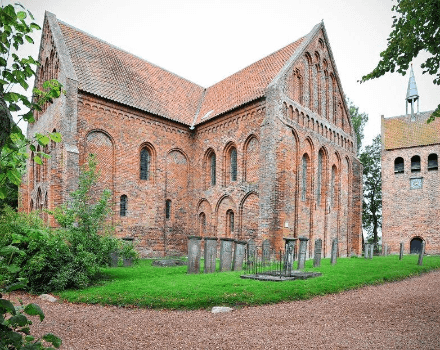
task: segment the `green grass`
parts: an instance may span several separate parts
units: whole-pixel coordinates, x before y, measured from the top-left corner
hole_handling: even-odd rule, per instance
[[[239,306],[268,304],[310,298],[314,296],[335,293],[364,286],[399,280],[440,268],[440,256],[428,256],[424,258],[423,266],[417,266],[418,255],[406,255],[400,262],[398,256],[376,257],[371,260],[360,258],[340,258],[335,266],[330,266],[330,259],[323,259],[320,268],[312,268],[313,260],[306,261],[306,271],[320,271],[323,276],[312,279],[280,282],[269,282],[241,279],[240,275],[244,272],[226,272],[210,274],[186,275],[187,266],[173,267],[156,267],[151,265],[152,260],[141,260],[140,264],[132,267],[109,268],[104,270],[107,279],[99,285],[80,290],[70,290],[58,293],[62,299],[72,302],[108,304],[112,305],[172,309],[191,309],[208,308],[218,305]]]

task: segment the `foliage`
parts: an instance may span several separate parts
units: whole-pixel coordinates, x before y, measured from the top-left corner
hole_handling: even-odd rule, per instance
[[[51,141],[58,142],[62,139],[60,133],[50,133],[46,135],[36,133],[33,140],[27,139],[18,126],[14,122],[10,112],[20,112],[23,105],[28,111],[18,116],[27,122],[35,122],[33,115],[34,110],[41,110],[41,106],[60,96],[63,91],[60,83],[55,80],[44,82],[43,90],[33,89],[34,99],[30,100],[27,96],[13,91],[14,86],[19,85],[26,91],[29,87],[27,80],[35,75],[34,66],[38,66],[38,62],[30,56],[26,58],[20,58],[17,54],[19,47],[26,42],[33,44],[33,40],[30,35],[35,30],[41,29],[35,22],[28,23],[28,17],[33,20],[32,14],[17,3],[16,7],[9,5],[0,8],[0,25],[2,29],[0,33],[0,199],[5,199],[8,194],[8,188],[10,184],[18,186],[21,181],[20,169],[23,163],[23,156],[26,152],[26,148],[29,144],[31,151],[36,152],[36,147],[31,143],[37,143],[42,146],[46,146]],[[48,157],[43,151],[35,154],[34,161],[38,164],[42,164],[41,157]]]
[[[378,243],[378,232],[381,227],[382,221],[382,210],[381,167],[381,136],[377,135],[373,140],[372,144],[365,147],[365,151],[361,153],[360,160],[363,165],[364,197],[363,206],[363,227],[373,238],[373,242]]]
[[[440,268],[440,256],[425,256],[422,266],[417,265],[417,256],[405,255],[402,261],[395,255],[386,257],[378,256],[371,260],[347,258],[339,258],[336,265],[330,265],[330,259],[322,259],[320,268],[313,268],[313,259],[306,261],[306,270],[321,272],[323,276],[306,280],[298,280],[279,283],[264,282],[239,278],[243,271],[237,271],[207,274],[195,274],[187,275],[187,266],[167,267],[153,267],[150,260],[141,260],[137,266],[122,268],[108,268],[103,271],[110,277],[105,283],[80,290],[67,290],[60,293],[60,297],[71,302],[95,303],[123,306],[132,306],[163,309],[191,309],[208,308],[219,305],[242,306],[259,305],[311,298],[320,295],[336,293],[361,287],[367,285],[374,285],[399,280],[431,270]]]
[[[440,9],[440,0],[397,0],[397,4],[393,5],[392,9],[395,13],[393,16],[392,30],[388,38],[388,45],[385,51],[381,52],[381,58],[379,62],[372,72],[362,77],[361,82],[381,77],[386,73],[396,71],[401,74],[405,75],[413,58],[417,57],[420,51],[425,50],[431,55],[421,66],[424,72],[434,76],[433,84],[440,85]],[[440,117],[440,104],[431,116],[428,122],[433,121],[435,117]]]
[[[362,147],[362,142],[364,138],[364,130],[365,126],[368,121],[369,118],[367,114],[359,112],[359,107],[356,106],[351,100],[347,98],[347,105],[349,106],[349,110],[351,117],[351,119],[356,136],[357,146],[357,155],[359,156],[360,155],[360,151]]]

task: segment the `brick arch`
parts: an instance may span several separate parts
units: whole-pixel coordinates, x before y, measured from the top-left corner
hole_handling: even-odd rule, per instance
[[[204,198],[201,198],[198,203],[197,206],[197,221],[198,225],[197,234],[200,236],[204,237],[212,235],[212,209],[210,204],[208,200]],[[204,218],[205,222],[202,221],[202,217],[201,214],[204,214]]]
[[[216,222],[215,231],[214,235],[218,237],[225,237],[227,233],[227,217],[226,213],[231,210],[237,218],[237,210],[236,205],[233,199],[228,195],[223,195],[218,201],[216,205],[215,212]]]
[[[254,219],[259,216],[259,194],[255,191],[251,191],[244,196],[241,201],[239,205],[239,227],[239,238],[245,240],[254,239],[257,243],[261,243],[261,238],[258,234],[258,220]]]
[[[226,145],[223,152],[222,172],[223,174],[223,186],[226,186],[232,182],[231,175],[232,171],[231,166],[232,166],[231,161],[231,155],[234,149],[237,153],[237,160],[236,162],[237,168],[236,170],[237,174],[236,180],[238,180],[239,176],[239,171],[238,167],[239,161],[238,148],[235,142],[231,141],[229,141]]]
[[[144,142],[142,143],[141,143],[138,149],[138,156],[137,158],[139,166],[137,168],[139,173],[138,174],[137,178],[141,180],[141,156],[142,150],[146,149],[148,152],[150,157],[149,172],[149,176],[148,181],[155,182],[156,175],[156,171],[157,153],[155,147],[149,142]]]
[[[203,166],[202,173],[202,186],[206,191],[209,187],[217,185],[217,163],[218,159],[215,150],[210,146],[205,152],[203,159],[202,168]],[[215,162],[213,163],[212,157],[215,157]],[[212,168],[214,165],[214,169]]]
[[[258,137],[254,134],[250,134],[247,138],[244,144],[243,151],[243,180],[247,182],[256,183],[259,179],[259,166],[260,146]]]

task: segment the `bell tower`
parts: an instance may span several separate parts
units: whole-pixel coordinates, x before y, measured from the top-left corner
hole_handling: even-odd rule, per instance
[[[411,121],[415,121],[414,106],[414,102],[418,101],[417,102],[417,114],[419,114],[419,97],[416,83],[412,66],[412,63],[411,65],[410,76],[408,84],[406,99],[406,114],[408,114],[408,103],[412,104],[411,105]]]

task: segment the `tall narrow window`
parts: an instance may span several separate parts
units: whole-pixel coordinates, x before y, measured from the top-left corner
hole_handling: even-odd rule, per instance
[[[127,213],[127,197],[126,195],[122,195],[120,198],[120,215],[121,217],[125,217]]]
[[[151,158],[149,150],[147,148],[143,148],[141,151],[140,158],[140,179],[145,180],[149,180],[150,176],[150,162]]]
[[[199,220],[200,230],[199,235],[203,237],[205,236],[206,230],[206,216],[204,212],[203,212],[199,214]]]
[[[211,178],[211,184],[212,186],[216,185],[216,157],[215,153],[213,153],[210,158],[210,162]]]
[[[228,210],[226,214],[226,221],[227,219],[226,228],[226,234],[229,238],[234,232],[234,213],[232,210]]]
[[[302,160],[302,183],[301,200],[304,201],[306,200],[307,192],[307,172],[308,162],[307,155],[303,155]]]
[[[421,170],[420,156],[416,156],[418,155],[411,157],[411,172],[420,172]]]
[[[438,158],[437,154],[430,154],[428,157],[428,170],[438,170]]]
[[[169,220],[171,216],[171,200],[166,200],[166,207],[165,209],[166,219]]]
[[[335,184],[336,172],[336,166],[334,166],[332,167],[331,180],[331,205],[332,207],[335,206],[336,200],[336,188]]]
[[[322,181],[322,165],[323,153],[321,149],[318,154],[318,164],[317,183],[317,191],[316,196],[317,200],[317,204],[320,205],[321,201]]]
[[[395,159],[394,164],[394,173],[404,173],[404,159],[401,157],[399,157]]]
[[[230,160],[231,170],[230,168],[231,176],[231,181],[236,181],[237,179],[237,152],[235,148],[233,148],[230,153]]]

